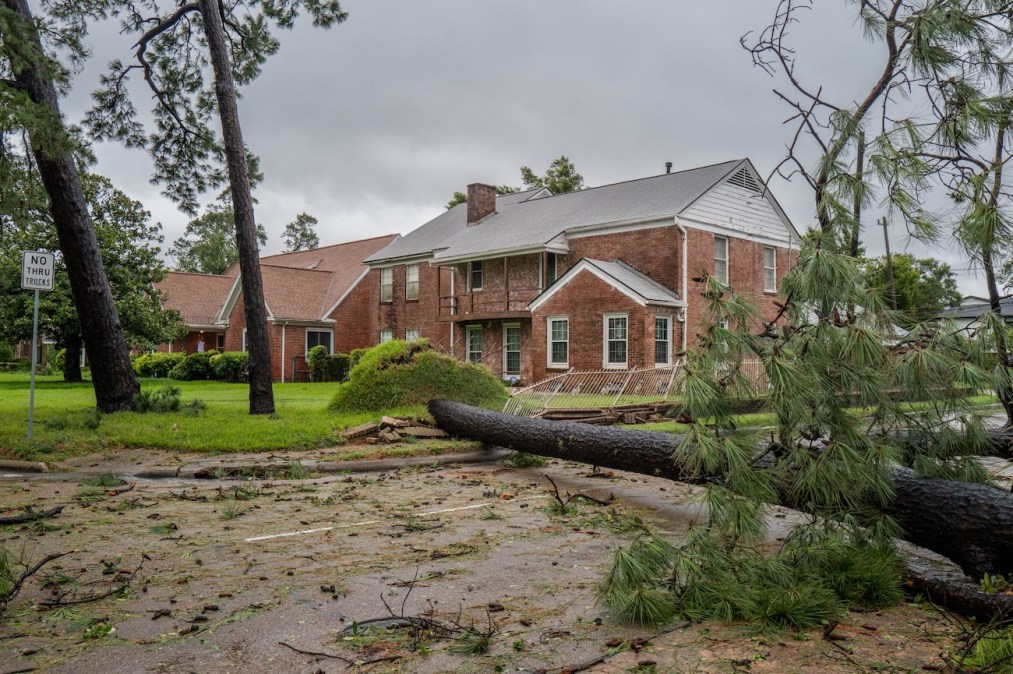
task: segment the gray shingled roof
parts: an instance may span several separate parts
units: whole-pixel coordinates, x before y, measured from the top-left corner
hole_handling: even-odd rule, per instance
[[[990,305],[987,300],[980,302],[968,302],[954,308],[944,310],[942,315],[947,318],[956,319],[976,319],[983,314],[990,311]],[[1000,299],[1000,308],[1001,314],[1004,318],[1009,319],[1013,318],[1013,296]]]
[[[615,281],[643,299],[647,304],[682,305],[678,293],[669,289],[620,260],[608,262],[586,258],[583,260],[611,277]]]
[[[367,263],[432,254],[438,261],[463,259],[497,253],[541,248],[563,232],[627,221],[672,217],[685,210],[712,187],[747,160],[736,160],[704,167],[530,200],[531,192],[497,197],[497,212],[471,228],[466,225],[466,204],[456,206],[370,257]]]

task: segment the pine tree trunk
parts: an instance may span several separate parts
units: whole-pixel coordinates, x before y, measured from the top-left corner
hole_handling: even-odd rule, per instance
[[[249,358],[250,414],[272,414],[275,410],[273,395],[269,340],[266,308],[261,277],[254,211],[250,187],[249,172],[239,118],[230,60],[225,40],[220,7],[218,0],[200,0],[200,8],[211,61],[215,75],[216,91],[230,181],[236,228],[236,237],[244,298]]]
[[[5,39],[3,45],[7,59],[13,64],[15,81],[39,107],[44,119],[39,119],[28,128],[33,153],[44,185],[50,199],[50,209],[57,232],[85,345],[93,364],[92,377],[97,405],[104,413],[131,409],[139,387],[129,356],[111,291],[103,266],[97,240],[91,224],[77,166],[72,151],[72,143],[63,128],[55,86],[40,62],[14,54],[9,40]],[[24,23],[24,39],[42,54],[43,50],[26,0],[3,0],[6,7]]]
[[[946,480],[917,478],[907,469],[896,469],[892,475],[895,498],[888,512],[906,529],[908,540],[947,557],[960,566],[972,578],[981,578],[984,573],[1013,575],[1013,494],[996,488]],[[445,400],[431,400],[428,408],[440,428],[452,435],[529,453],[676,480],[684,480],[688,477],[675,457],[681,438],[672,434],[631,430],[511,416]]]
[[[63,371],[63,380],[67,383],[78,383],[83,381],[81,366],[81,337],[77,332],[64,334],[65,352]]]

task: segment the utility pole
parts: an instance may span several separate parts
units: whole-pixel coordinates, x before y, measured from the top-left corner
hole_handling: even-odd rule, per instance
[[[886,217],[880,219],[879,224],[883,227],[886,255],[886,266],[889,285],[891,304],[893,310],[897,310],[897,299],[892,262],[887,225],[888,225]]]

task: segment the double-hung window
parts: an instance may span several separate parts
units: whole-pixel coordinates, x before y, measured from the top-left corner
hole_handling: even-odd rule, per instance
[[[320,345],[326,346],[328,356],[333,352],[332,344],[333,334],[331,330],[317,330],[307,329],[306,334],[306,353],[308,354],[310,349]]]
[[[481,363],[483,358],[482,347],[482,328],[478,325],[472,325],[467,327],[466,335],[467,343],[467,361],[474,363]]]
[[[380,330],[379,340],[381,344],[393,340],[393,331],[389,329]]]
[[[419,274],[420,264],[406,264],[405,271],[405,300],[417,300],[419,297]]]
[[[482,289],[484,284],[484,268],[483,261],[479,260],[477,261],[469,262],[468,271],[469,269],[469,290],[474,291]]]
[[[387,267],[380,270],[380,301],[384,303],[388,303],[393,301],[393,267]]]
[[[776,249],[773,247],[763,247],[763,254],[764,292],[777,292],[776,258]]]
[[[655,365],[671,365],[672,324],[672,320],[671,316],[657,316],[655,319],[655,337],[654,341]]]
[[[553,368],[563,368],[568,366],[568,341],[569,337],[568,322],[568,318],[564,317],[551,317],[547,319],[548,347],[548,367]]]
[[[605,314],[603,322],[604,361],[603,365],[607,368],[626,368],[628,359],[628,318],[626,314]]]
[[[714,275],[718,280],[727,285],[728,283],[728,252],[729,242],[727,238],[723,237],[715,237],[714,242]]]
[[[408,328],[405,332],[405,341],[412,341],[420,339],[420,330],[417,328]]]
[[[515,324],[509,324],[504,326],[504,373],[510,375],[519,375],[521,368],[521,329],[519,325]]]

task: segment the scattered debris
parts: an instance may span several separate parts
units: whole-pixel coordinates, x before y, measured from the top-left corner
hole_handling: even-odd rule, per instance
[[[65,505],[56,506],[48,510],[41,511],[37,511],[30,505],[25,507],[22,514],[12,516],[0,517],[0,525],[7,525],[18,524],[36,521],[56,516],[64,509]]]
[[[387,444],[399,442],[409,437],[429,439],[434,438],[445,438],[449,435],[425,419],[403,419],[384,416],[379,423],[367,423],[347,429],[340,434],[342,438],[349,440],[358,439],[367,444]]]

